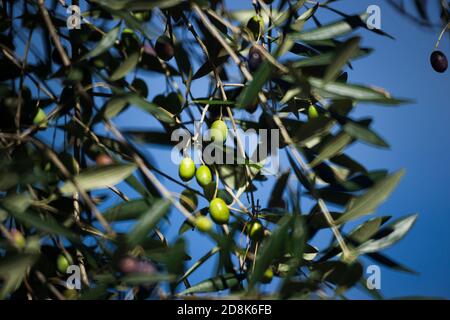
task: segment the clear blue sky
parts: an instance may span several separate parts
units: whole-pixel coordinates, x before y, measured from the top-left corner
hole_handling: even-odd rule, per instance
[[[354,70],[349,72],[349,82],[371,84],[386,88],[395,96],[413,99],[414,103],[398,107],[384,107],[367,104],[358,106],[352,116],[357,117],[373,116],[375,120],[373,126],[392,145],[390,150],[375,149],[362,144],[357,144],[349,149],[349,154],[371,169],[386,168],[392,171],[405,167],[407,173],[399,186],[386,203],[377,210],[377,215],[392,215],[396,218],[408,214],[420,212],[419,220],[404,240],[383,252],[421,273],[417,276],[382,269],[382,292],[387,297],[418,295],[450,297],[450,233],[447,229],[450,224],[450,171],[447,167],[450,163],[450,102],[449,71],[443,75],[433,72],[429,64],[429,56],[434,46],[439,31],[422,29],[392,10],[383,0],[362,0],[354,1],[344,0],[331,4],[336,8],[348,13],[361,13],[371,4],[377,4],[381,7],[382,19],[382,29],[394,36],[396,40],[381,37],[366,31],[359,31],[363,36],[363,45],[374,48],[375,52],[367,58],[353,62]],[[118,117],[115,122],[121,128],[148,128],[156,124],[149,116],[133,109]],[[152,146],[144,149],[162,171],[176,175],[176,166],[170,162],[170,150]],[[208,251],[214,245],[205,236],[189,233],[186,238],[194,261]],[[162,77],[151,74],[140,74],[149,83],[150,97],[165,91],[165,83]],[[190,279],[192,284],[205,278],[205,274],[212,274],[214,270],[214,260],[196,271]],[[172,226],[167,226],[169,239],[173,239],[182,221],[178,213],[172,212]],[[194,94],[200,97],[207,94],[206,82],[199,80],[195,83]],[[251,1],[228,1],[229,7],[234,9],[251,8]],[[266,204],[271,187],[266,186],[258,191],[257,196]],[[323,10],[317,16],[323,23],[338,17]],[[442,42],[440,49],[450,55],[450,46],[447,35]],[[314,242],[318,245],[327,243],[328,236],[320,236]],[[180,193],[180,186],[166,182],[167,188]],[[363,298],[367,296],[357,291],[352,291],[350,297]],[[437,18],[437,12],[432,10],[431,15]]]

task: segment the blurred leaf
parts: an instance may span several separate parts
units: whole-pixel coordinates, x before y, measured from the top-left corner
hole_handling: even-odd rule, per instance
[[[104,36],[93,50],[88,51],[88,53],[81,59],[87,59],[95,57],[101,54],[111,48],[114,44],[117,38],[120,31],[120,27],[116,27],[111,30]]]
[[[369,128],[359,123],[355,122],[347,122],[342,129],[354,138],[376,146],[385,148],[389,148],[389,145],[375,132]]]
[[[137,245],[143,241],[151,230],[155,228],[158,223],[169,211],[171,204],[171,202],[167,200],[157,200],[141,217],[134,226],[128,234],[128,240],[129,244],[133,247]]]
[[[358,51],[361,38],[359,37],[353,37],[341,44],[337,49],[331,63],[327,68],[323,79],[324,83],[328,83],[328,82],[336,80],[337,77],[349,59],[356,55]]]
[[[38,255],[22,254],[3,258],[0,262],[0,277],[3,281],[1,288],[0,295],[0,299],[7,298],[8,294],[16,290],[20,285],[27,272],[37,259]]]
[[[212,66],[210,61],[206,61],[195,73],[192,78],[193,80],[201,78],[206,75],[213,71],[213,66]],[[221,56],[214,60],[214,66],[217,68],[224,64],[228,59],[230,57],[228,55],[222,56]]]
[[[356,198],[351,202],[343,216],[340,217],[335,223],[340,224],[347,222],[347,221],[356,219],[364,215],[368,214],[372,212],[383,202],[384,202],[389,195],[395,188],[404,174],[404,169],[397,172],[388,176],[382,180],[378,182],[364,194]]]
[[[407,102],[409,101],[397,99],[391,98],[388,93],[379,89],[374,89],[367,87],[359,85],[355,85],[338,82],[326,83],[319,79],[315,78],[309,78],[309,82],[313,87],[318,89],[331,97],[345,97],[352,98],[358,101],[371,102],[382,104],[387,104],[396,105]]]
[[[258,94],[266,82],[270,77],[272,68],[272,64],[266,61],[264,61],[260,66],[254,75],[253,80],[248,83],[239,96],[237,102],[237,108],[244,108],[248,106],[254,102],[257,98]]]
[[[296,40],[309,41],[324,40],[329,39],[346,34],[359,27],[365,24],[365,20],[370,16],[366,13],[362,14],[353,16],[349,16],[342,20],[329,24],[313,29],[296,33],[291,33],[290,37]]]
[[[289,225],[291,224],[292,220],[292,216],[289,215],[282,218],[279,223],[276,229],[272,233],[270,237],[265,239],[262,244],[258,255],[255,262],[255,267],[251,275],[249,282],[249,290],[251,290],[262,278],[265,272],[270,266],[276,258],[278,258],[282,256],[284,252],[284,247],[287,241]]]
[[[319,154],[317,156],[310,164],[311,167],[314,167],[319,164],[325,160],[335,156],[339,153],[352,141],[352,137],[344,132],[342,132],[332,138],[328,141],[322,146],[321,146]]]
[[[103,214],[104,218],[108,221],[113,222],[111,221],[133,220],[138,218],[142,216],[150,207],[152,203],[151,199],[147,198],[142,198],[138,199],[134,199],[126,202],[123,202],[113,207],[106,210]]]
[[[120,79],[126,76],[129,72],[133,71],[136,67],[140,58],[140,53],[138,52],[134,52],[136,53],[133,53],[129,56],[127,58],[124,62],[120,64],[118,68],[114,70],[115,71],[111,74],[110,79],[111,81],[115,81]]]
[[[118,184],[130,175],[131,175],[136,168],[135,164],[113,164],[105,166],[98,166],[89,168],[84,170],[78,175],[73,177],[80,188],[86,191],[101,189]],[[66,194],[72,194],[77,192],[77,189],[73,183],[67,180],[60,188],[61,193]]]
[[[92,0],[92,2],[97,3],[115,10],[120,10],[125,9],[129,11],[137,11],[150,10],[156,8],[164,9],[165,8],[169,8],[178,4],[182,2],[182,0],[154,0],[150,1],[140,0]]]
[[[369,253],[379,251],[391,246],[392,245],[402,239],[414,224],[419,214],[415,214],[397,220],[393,222],[386,226],[378,232],[374,239],[369,240],[357,248],[358,253]]]
[[[196,293],[216,292],[232,288],[237,286],[246,276],[242,274],[234,274],[228,273],[212,278],[206,280],[192,286],[179,294],[180,295],[184,295]]]

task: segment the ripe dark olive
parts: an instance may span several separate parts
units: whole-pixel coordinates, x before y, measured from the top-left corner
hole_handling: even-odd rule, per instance
[[[99,166],[103,166],[113,164],[113,160],[112,159],[109,155],[105,154],[99,154],[96,158],[95,160],[97,165]]]
[[[261,240],[264,236],[264,228],[262,224],[258,221],[253,221],[247,224],[247,233],[252,240],[256,240],[257,241]]]
[[[192,179],[194,177],[196,169],[195,170],[195,165],[194,161],[190,158],[188,157],[184,157],[186,158],[183,158],[179,166],[179,174],[180,178],[184,181],[188,181]]]
[[[130,256],[126,256],[126,257],[121,258],[118,263],[117,267],[119,271],[125,274],[137,273],[152,274],[157,272],[156,267],[150,262],[142,260],[140,260],[134,257]]]
[[[260,49],[254,46],[249,50],[248,62],[249,70],[253,72],[257,70],[263,61],[264,59],[264,57]]]
[[[220,142],[222,143],[226,140],[228,132],[228,128],[226,124],[223,120],[217,120],[212,123],[210,130],[211,140],[216,142]]]
[[[259,40],[259,38],[263,35],[264,31],[264,22],[261,16],[252,16],[247,23],[247,27],[251,33],[255,41]]]
[[[204,216],[200,216],[195,220],[195,224],[197,228],[197,229],[203,232],[207,232],[211,230],[212,228],[212,223],[210,219]]]
[[[180,204],[184,207],[189,211],[195,211],[198,205],[198,198],[195,192],[189,189],[185,189],[181,194],[180,199]]]
[[[67,259],[65,255],[61,254],[60,254],[57,259],[57,270],[61,273],[66,273],[67,270],[70,264],[69,260]]]
[[[259,100],[257,98],[254,103],[252,103],[245,108],[245,110],[249,113],[253,114],[257,109],[258,108],[258,104]]]
[[[268,268],[264,273],[262,278],[261,281],[262,283],[267,284],[271,282],[273,277],[273,270],[270,268]]]
[[[206,165],[201,165],[197,170],[195,174],[196,178],[197,181],[200,186],[205,187],[209,185],[212,181],[212,174],[210,170]]]
[[[430,61],[433,68],[436,72],[443,73],[447,70],[448,66],[448,60],[446,56],[443,52],[439,51],[434,51],[431,55],[430,57]]]
[[[229,209],[226,204],[225,201],[220,198],[215,198],[210,202],[209,209],[212,218],[215,223],[220,224],[224,224],[228,223],[230,215]]]
[[[136,89],[137,93],[142,96],[146,98],[148,95],[148,87],[146,83],[143,79],[139,78],[137,78],[133,80],[132,85],[133,88]]]
[[[161,59],[165,61],[169,61],[174,55],[174,48],[172,44],[170,39],[166,36],[160,36],[157,40],[155,45],[155,49],[157,56]]]

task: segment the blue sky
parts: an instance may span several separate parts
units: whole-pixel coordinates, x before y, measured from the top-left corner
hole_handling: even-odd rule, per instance
[[[374,48],[374,53],[369,57],[353,62],[354,70],[349,71],[349,82],[371,84],[385,88],[395,96],[413,99],[415,102],[399,107],[386,107],[367,104],[358,106],[352,115],[356,118],[374,116],[373,127],[392,145],[390,150],[375,149],[359,143],[349,148],[348,153],[370,169],[388,168],[391,172],[405,167],[407,174],[386,203],[377,210],[376,215],[393,215],[395,219],[406,214],[420,213],[418,221],[408,235],[395,246],[383,252],[420,273],[416,276],[382,269],[382,292],[387,297],[419,295],[450,297],[450,232],[446,231],[450,223],[450,189],[448,185],[450,178],[450,132],[448,124],[450,116],[449,70],[444,74],[434,73],[429,64],[429,56],[435,44],[439,31],[420,28],[395,12],[384,1],[370,0],[347,1],[343,0],[331,5],[347,13],[360,13],[373,3],[381,7],[382,29],[394,36],[394,40],[365,31],[359,31],[363,36],[363,45]],[[147,115],[132,109],[118,117],[114,122],[122,129],[155,127],[155,122]],[[176,166],[170,162],[170,150],[151,146],[144,149],[147,155],[165,172],[176,175]],[[205,236],[189,233],[186,238],[194,261],[208,251],[214,245]],[[166,89],[163,77],[140,73],[149,85],[150,98]],[[194,272],[190,280],[193,284],[214,272],[214,260]],[[172,212],[172,226],[166,226],[170,239],[174,239],[182,220],[177,212]],[[193,89],[194,95],[202,97],[207,94],[206,82],[198,79]],[[227,1],[231,9],[251,8],[251,1]],[[258,189],[257,195],[265,204],[270,194],[270,186]],[[319,10],[317,17],[323,22],[338,18],[325,10]],[[441,42],[441,50],[450,55],[449,36]],[[323,235],[314,240],[316,245],[327,244],[330,235]],[[181,192],[182,188],[165,180],[166,187],[176,192]],[[354,298],[366,298],[364,294],[354,290],[349,295]],[[437,12],[432,10],[431,15],[437,17]]]

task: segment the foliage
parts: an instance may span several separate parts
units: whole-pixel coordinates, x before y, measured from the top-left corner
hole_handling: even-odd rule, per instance
[[[353,83],[345,70],[354,60],[368,55],[373,50],[361,46],[361,37],[354,35],[358,28],[364,36],[366,14],[348,15],[332,9],[333,0],[318,6],[306,1],[279,1],[269,5],[259,0],[251,10],[231,11],[220,1],[193,0],[137,1],[71,1],[82,8],[81,28],[68,30],[65,1],[5,0],[0,3],[0,63],[2,67],[0,89],[0,280],[0,298],[119,299],[131,289],[135,300],[158,295],[168,298],[225,290],[235,297],[310,298],[340,296],[363,280],[363,263],[369,258],[386,267],[408,272],[412,271],[379,252],[403,238],[418,217],[413,214],[386,225],[389,216],[361,219],[374,212],[398,184],[403,172],[389,173],[384,170],[369,170],[345,153],[347,148],[358,141],[380,148],[388,148],[387,142],[371,128],[372,119],[353,119],[350,112],[361,103],[395,106],[406,102],[372,86]],[[209,126],[220,116],[230,127],[281,129],[280,152],[287,153],[289,170],[278,174],[270,199],[255,199],[255,190],[268,186],[258,164],[247,161],[239,165],[214,165],[212,194],[225,199],[231,214],[228,224],[210,228],[206,223],[199,231],[195,226],[195,217],[208,214],[208,205],[197,207],[196,196],[207,204],[211,199],[211,192],[194,183],[187,184],[175,174],[158,171],[156,162],[143,156],[140,143],[156,148],[174,145],[170,138],[173,131],[180,128],[193,131],[192,121],[200,119],[204,113],[204,126]],[[160,130],[122,131],[116,128],[113,119],[131,108],[139,108],[153,118]],[[64,286],[68,275],[57,270],[56,261],[61,254],[81,267],[82,289],[75,293]],[[215,242],[215,246],[196,262],[191,260],[186,238],[193,231]],[[188,277],[217,254],[219,261],[213,277],[191,285]],[[185,215],[177,239],[167,240],[163,228],[173,228],[170,212]],[[160,181],[162,176],[190,190],[183,202]],[[310,243],[316,234],[333,232],[334,240],[325,248],[315,248]],[[262,237],[249,237],[246,225],[257,220],[265,227]],[[152,92],[153,99],[148,99],[152,78],[167,81],[167,92]],[[322,10],[331,10],[336,13],[336,21],[321,24],[315,15]],[[247,21],[255,15],[263,17],[264,30],[248,30]],[[268,268],[274,272],[274,285],[263,287]],[[228,138],[227,150],[235,154],[239,143]],[[194,86],[203,86],[204,96],[193,96]],[[348,232],[344,225],[355,219],[359,224]],[[103,205],[108,198],[120,199],[112,207]],[[132,223],[127,230],[118,227],[120,222]],[[25,243],[16,236],[20,232],[25,238]],[[317,111],[307,115],[312,105]]]

